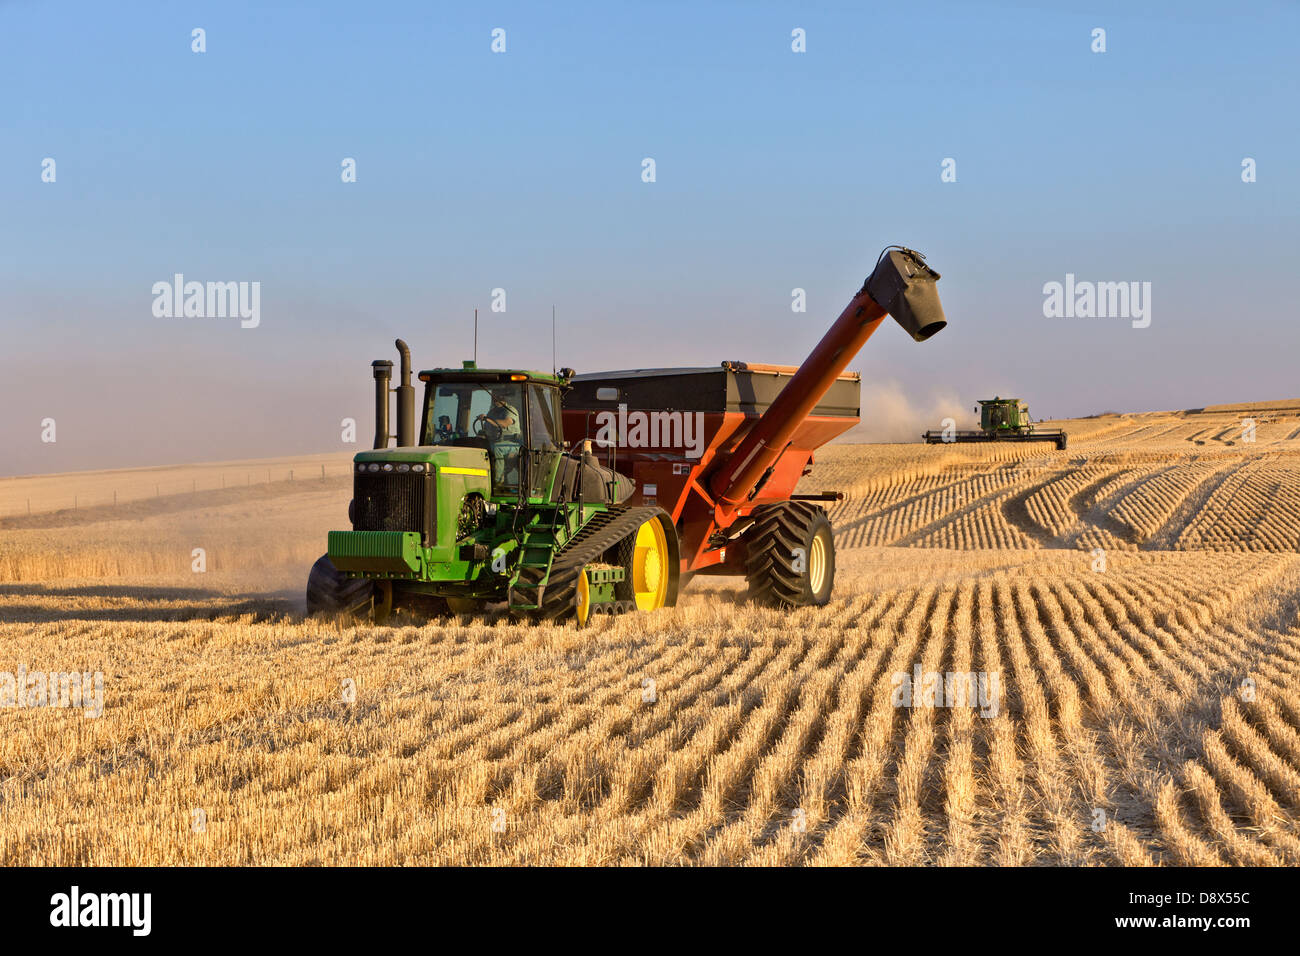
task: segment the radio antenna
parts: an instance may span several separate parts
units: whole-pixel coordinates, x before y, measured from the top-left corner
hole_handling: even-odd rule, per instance
[[[552,341],[553,363],[553,377],[556,373],[556,322],[555,315],[556,311],[553,303],[552,310]]]
[[[473,355],[475,366],[477,365],[477,337],[478,315],[478,310],[477,307],[474,311],[474,342]]]

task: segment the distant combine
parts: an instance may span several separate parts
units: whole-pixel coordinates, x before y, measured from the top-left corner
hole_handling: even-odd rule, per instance
[[[927,444],[950,443],[999,442],[1053,442],[1058,450],[1066,450],[1068,435],[1062,430],[1039,430],[1030,418],[1028,406],[1016,398],[1005,399],[996,397],[990,400],[980,400],[975,411],[980,412],[980,429],[964,431],[946,429],[937,431],[926,431],[922,436]]]

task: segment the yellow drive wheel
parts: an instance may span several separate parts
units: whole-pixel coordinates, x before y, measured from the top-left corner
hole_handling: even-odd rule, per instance
[[[636,533],[632,559],[632,579],[634,596],[638,610],[655,610],[665,605],[669,582],[670,558],[668,543],[663,526],[659,520],[653,518],[641,525]]]
[[[577,584],[576,622],[579,628],[586,626],[590,617],[591,606],[590,593],[590,587],[585,567],[579,574]]]

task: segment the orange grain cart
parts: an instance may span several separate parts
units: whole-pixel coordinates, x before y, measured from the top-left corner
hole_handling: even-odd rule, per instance
[[[634,480],[637,489],[631,504],[656,504],[670,514],[679,534],[682,580],[694,573],[745,576],[755,600],[786,605],[826,604],[835,578],[832,527],[818,502],[839,498],[837,491],[797,496],[795,486],[811,471],[814,451],[860,421],[860,376],[844,370],[889,313],[919,343],[947,325],[935,286],[940,274],[928,267],[919,253],[896,246],[882,252],[874,271],[801,366],[793,367],[725,361],[716,367],[642,369],[577,375],[564,399],[564,429],[569,438],[585,436],[600,459]]]

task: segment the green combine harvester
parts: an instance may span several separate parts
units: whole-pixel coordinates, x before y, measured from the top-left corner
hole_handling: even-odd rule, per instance
[[[1038,430],[1030,418],[1028,406],[1016,398],[1003,399],[996,396],[993,400],[980,400],[977,410],[980,414],[980,430],[959,431],[946,429],[937,431],[926,431],[922,436],[927,444],[965,443],[1001,441],[1022,442],[1052,442],[1058,450],[1066,450],[1068,435],[1062,430]]]

